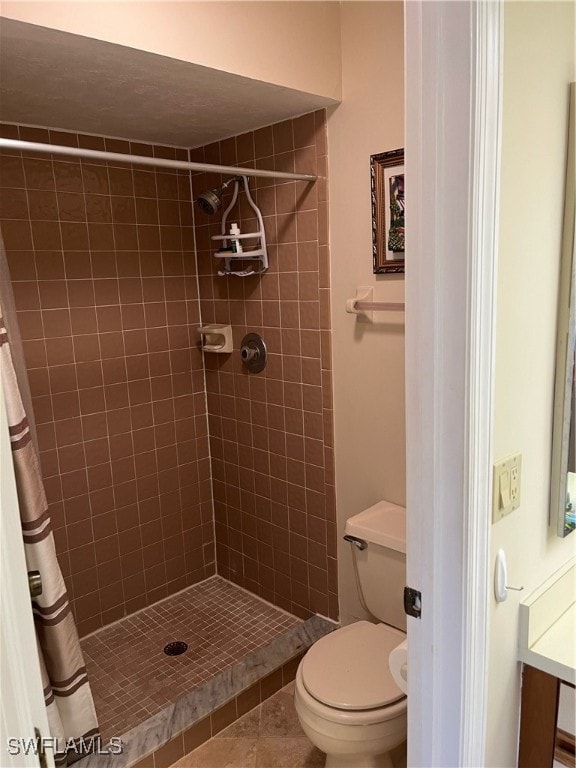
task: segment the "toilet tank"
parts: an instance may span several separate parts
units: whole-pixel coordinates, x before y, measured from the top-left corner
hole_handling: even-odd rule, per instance
[[[352,548],[361,596],[365,606],[374,617],[384,623],[406,632],[406,617],[403,604],[403,592],[406,581],[406,509],[384,500],[346,520],[345,537],[352,537]]]

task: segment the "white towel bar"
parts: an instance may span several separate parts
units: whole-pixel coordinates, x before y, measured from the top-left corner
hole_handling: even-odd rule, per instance
[[[369,286],[356,288],[356,296],[346,301],[346,312],[361,316],[372,322],[374,311],[405,311],[405,303],[393,302],[373,301],[373,287]]]

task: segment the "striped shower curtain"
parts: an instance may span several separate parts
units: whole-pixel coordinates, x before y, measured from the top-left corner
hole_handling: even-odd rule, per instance
[[[7,324],[5,312],[10,316],[11,291],[3,245],[0,239],[0,381],[5,395],[12,452],[27,566],[29,570],[38,570],[42,578],[42,594],[32,602],[48,717],[52,737],[58,739],[58,748],[55,757],[56,766],[77,760],[86,744],[98,744],[98,723],[85,665],[64,581],[57,561],[54,541],[38,456],[22,399],[29,401],[29,393],[20,391],[19,380],[26,376],[25,369],[17,376],[6,324],[16,333],[13,316]],[[19,358],[17,341],[15,359]]]

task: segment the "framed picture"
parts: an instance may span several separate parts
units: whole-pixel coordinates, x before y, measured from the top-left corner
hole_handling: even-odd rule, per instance
[[[392,151],[371,155],[371,193],[373,256],[373,270],[375,274],[404,272],[405,229],[404,148]]]

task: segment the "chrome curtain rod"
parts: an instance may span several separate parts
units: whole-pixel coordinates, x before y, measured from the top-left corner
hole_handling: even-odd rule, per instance
[[[11,149],[26,152],[36,152],[98,160],[158,167],[191,171],[200,171],[234,175],[244,175],[252,177],[271,178],[310,182],[315,182],[318,177],[311,174],[301,174],[203,163],[173,160],[143,156],[85,149],[10,139],[0,138],[0,149]]]

